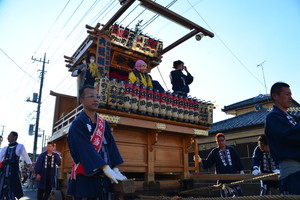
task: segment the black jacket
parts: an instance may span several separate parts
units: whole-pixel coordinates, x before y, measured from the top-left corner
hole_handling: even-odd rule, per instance
[[[173,70],[172,72],[171,70],[170,77],[172,85],[172,90],[175,91],[179,91],[187,93],[189,93],[189,86],[193,81],[193,77],[189,72],[186,76],[181,70]]]
[[[272,157],[275,161],[279,161],[285,159],[292,159],[300,162],[300,124],[297,118],[293,116],[289,116],[281,110],[276,106],[274,106],[272,111],[268,115],[266,119],[265,128],[265,133],[267,137],[269,144]]]

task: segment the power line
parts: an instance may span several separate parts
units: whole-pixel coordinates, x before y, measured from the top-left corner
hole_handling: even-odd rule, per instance
[[[90,7],[84,15],[74,27],[65,39],[65,40],[68,39],[68,38],[78,26],[87,15],[87,14],[91,12],[91,10],[95,7],[98,2],[99,4],[99,0],[95,1],[92,5],[91,7],[90,5]]]
[[[245,70],[246,68],[246,71],[256,79],[259,83],[264,84],[247,68],[246,66],[238,57],[225,43],[216,33],[205,20],[199,13],[195,8],[190,2],[189,0],[187,0],[187,1],[194,10],[198,15],[204,22],[215,35],[224,46],[232,55],[241,65]]]
[[[34,53],[34,56],[40,47],[44,42],[46,38],[56,23],[64,11],[68,4],[69,4],[70,0],[69,0],[64,7],[58,16],[55,21],[52,25],[48,31],[39,45]]]
[[[120,24],[133,12],[136,8],[140,6],[140,4],[137,4],[139,5],[135,5],[137,6],[135,7],[122,19],[119,23]]]
[[[143,30],[154,21],[160,16],[157,14],[155,14],[151,19],[150,17],[150,21],[149,19],[144,25],[142,25],[141,29]],[[169,8],[177,2],[177,0],[174,0],[170,2],[166,7],[167,8]]]
[[[8,58],[22,71],[27,75],[34,80],[38,82],[38,80],[37,80],[29,74],[18,65],[11,57],[4,52],[4,49],[3,51],[1,47],[0,49],[3,53],[4,54],[8,57],[6,58]]]
[[[69,18],[58,33],[57,34],[53,40],[52,41],[54,40],[58,37],[59,33],[60,35],[62,31],[66,26],[70,20],[72,18],[79,8],[84,1],[84,0],[81,1],[81,2],[73,12]],[[49,46],[47,47],[46,51],[48,51],[51,46],[52,46],[53,42],[51,42]]]
[[[117,1],[113,1],[112,3],[115,2],[115,4],[110,10],[106,10],[107,12],[102,18],[102,19],[108,15],[106,14],[113,13],[111,11],[120,3]],[[97,20],[100,21],[100,17],[98,17]],[[113,4],[109,5],[111,6]],[[103,12],[103,14],[104,14],[104,13]]]
[[[96,19],[99,19],[105,12],[105,10],[106,12],[111,5],[112,7],[112,4],[116,1],[112,0],[108,2],[97,15],[93,17],[93,19],[88,23],[93,24],[98,20]]]

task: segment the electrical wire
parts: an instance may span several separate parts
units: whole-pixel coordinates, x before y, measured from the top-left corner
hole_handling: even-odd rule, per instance
[[[124,18],[119,22],[119,24],[123,24],[122,23],[134,10],[136,10],[137,7],[141,5],[140,4],[136,5]]]
[[[155,67],[157,68],[163,82],[167,90],[169,90],[165,81],[163,77],[159,68],[159,66]]]
[[[94,3],[85,14],[80,20],[75,27],[76,28],[79,23],[86,17],[89,12],[90,14],[90,12],[96,5],[99,1],[99,0],[95,1]],[[54,66],[58,61],[59,61],[60,57],[59,55],[57,58],[53,63]],[[72,32],[73,32],[74,28],[69,34],[66,39],[69,37]],[[79,7],[81,5],[79,5],[75,11],[74,10],[73,15]],[[67,79],[66,78],[61,81],[63,82]],[[61,85],[59,84],[56,86],[56,88]],[[47,99],[50,95],[49,95],[45,98]],[[78,43],[78,40],[75,41]],[[69,49],[71,51],[72,49],[73,48]],[[63,55],[62,53],[61,56]]]
[[[56,19],[52,25],[49,29],[48,31],[41,42],[38,46],[34,53],[35,56],[36,53],[44,42],[47,37],[51,31],[54,26],[57,22],[60,17],[66,8],[70,1],[70,0],[65,4],[65,6],[64,7]],[[22,88],[20,86],[22,84],[24,77],[23,75],[22,79],[18,88]],[[28,63],[26,71],[28,71],[28,68],[30,64],[30,61],[29,64]],[[26,85],[27,88],[30,85],[27,83],[22,85]],[[23,92],[23,93],[28,90],[24,89]],[[47,87],[46,84],[45,86]],[[38,82],[37,80],[36,82]]]
[[[59,44],[57,48],[54,52],[56,52],[53,54],[57,54],[58,53],[58,49],[60,49],[62,45],[67,41],[65,40],[63,41]],[[110,10],[107,12],[110,12],[115,6]],[[53,56],[55,55],[51,55],[51,57]],[[79,21],[82,21],[82,17],[81,20]],[[77,7],[76,11],[78,9]],[[110,6],[112,5],[111,3]],[[108,10],[104,10],[106,11]],[[77,39],[76,41],[78,41]],[[112,3],[113,3],[113,2],[112,1]],[[70,34],[69,33],[69,35],[70,35]],[[66,37],[66,39],[67,39],[67,38]]]
[[[113,0],[109,1],[102,9],[100,12],[98,12],[100,13],[95,16],[94,17],[90,22],[90,24],[94,24],[97,20],[98,19],[104,14],[107,9],[108,11],[108,7],[109,9],[115,1]]]
[[[204,22],[215,35],[218,39],[223,45],[232,55],[241,65],[245,70],[246,68],[246,71],[260,83],[263,85],[264,85],[248,68],[246,66],[238,57],[225,43],[216,33],[206,21],[199,13],[195,8],[190,2],[189,0],[187,0],[187,1],[197,14]]]
[[[98,2],[99,4],[99,0],[96,0],[92,5],[91,7],[90,5],[90,7],[86,12],[82,18],[81,16],[81,18],[71,31],[65,39],[65,40],[69,38],[69,37],[78,26],[87,15],[87,14],[91,12],[91,9],[92,11],[97,4]]]
[[[150,17],[150,21],[149,19],[145,24],[142,25],[141,29],[143,30],[154,21],[160,16],[157,14],[155,14],[151,19]],[[165,8],[169,8],[177,2],[177,0],[174,0],[168,4]]]
[[[140,15],[141,17],[141,13],[142,14],[148,9],[145,8],[142,12],[135,17],[126,27],[129,27]]]
[[[54,22],[48,31],[39,45],[35,51],[34,54],[34,56],[40,47],[44,42],[47,37],[58,20],[66,8],[70,1],[71,0],[69,0],[64,7]]]
[[[24,72],[24,74],[28,75],[28,76],[37,82],[39,81],[33,77],[29,74],[16,63],[4,50],[0,47],[0,49],[6,57],[10,59],[20,70]]]
[[[106,14],[113,13],[112,10],[119,4],[116,0],[115,2],[116,2],[114,6],[109,10],[105,10],[108,12],[102,17],[102,19],[108,15]],[[97,21],[101,21],[99,16],[96,20]],[[113,3],[113,2],[112,1],[112,3]],[[103,12],[103,14],[104,14],[104,13]]]
[[[52,46],[54,42],[53,41],[57,39],[55,38],[59,37],[57,36],[60,35],[62,31],[66,26],[71,19],[80,7],[84,1],[84,0],[81,1],[81,2],[73,12],[66,22],[61,29],[57,34],[50,44],[46,49],[45,53],[46,52],[47,52],[51,46]]]

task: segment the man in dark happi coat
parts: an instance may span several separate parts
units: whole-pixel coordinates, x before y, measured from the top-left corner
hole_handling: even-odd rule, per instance
[[[17,198],[18,199],[22,197],[23,196],[23,192],[21,182],[21,175],[19,167],[19,160],[21,155],[27,164],[31,164],[31,161],[25,149],[24,145],[20,144],[17,143],[18,133],[13,131],[8,135],[8,138],[9,146],[3,148],[0,154],[0,162],[1,160],[0,167],[0,199],[13,199]]]
[[[216,136],[216,141],[218,145],[219,146],[215,148],[211,151],[206,159],[199,159],[199,162],[202,163],[202,168],[207,169],[211,167],[215,164],[216,174],[234,174],[240,172],[238,173],[244,174],[243,169],[244,171],[244,167],[241,161],[239,156],[233,147],[225,145],[226,141],[225,139],[225,135],[222,133],[218,133]],[[240,185],[237,185],[230,187],[228,191],[228,189],[222,189],[221,192],[221,196],[223,197],[227,197],[232,195],[235,196],[242,196],[242,190]],[[230,181],[219,180],[218,183],[229,183]]]
[[[270,112],[267,116],[265,126],[265,134],[267,137],[270,148],[270,151],[274,161],[279,163],[280,173],[280,190],[281,194],[290,195],[300,195],[300,126],[300,119],[288,112],[288,108],[292,106],[293,101],[292,94],[290,87],[287,83],[282,82],[278,82],[273,84],[270,93],[271,97],[275,104]]]
[[[38,189],[37,194],[38,200],[46,200],[49,198],[51,191],[55,186],[56,178],[56,165],[60,165],[61,159],[60,155],[58,153],[54,152],[54,143],[50,142],[48,142],[47,147],[47,151],[44,152],[40,154],[34,168],[36,174],[37,186]]]
[[[68,143],[73,162],[71,178],[69,182],[68,190],[68,194],[73,196],[73,199],[82,199],[86,198],[91,199],[99,199],[108,200],[112,198],[112,183],[118,183],[118,180],[123,180],[127,178],[121,174],[116,166],[122,164],[123,160],[116,145],[115,141],[111,133],[111,130],[108,122],[102,119],[96,112],[98,105],[98,94],[95,88],[91,86],[85,86],[80,89],[80,102],[83,106],[83,110],[79,116],[73,121],[68,134]]]
[[[273,173],[280,172],[278,164],[276,164],[272,157],[270,153],[269,145],[267,141],[266,135],[262,135],[258,137],[258,145],[254,150],[252,160],[252,169],[253,169],[252,173],[253,175],[257,175],[261,173]],[[272,187],[276,189],[280,188],[279,187],[279,181],[262,180],[260,181],[261,185],[261,189],[260,194],[261,196],[270,194],[270,188]]]

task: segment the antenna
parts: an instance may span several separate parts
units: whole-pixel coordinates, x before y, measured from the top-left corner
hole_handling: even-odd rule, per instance
[[[265,78],[263,67],[263,64],[267,61],[263,61],[263,62],[257,65],[257,67],[261,67],[264,81],[265,91],[266,93],[264,94],[268,94],[267,89]]]

